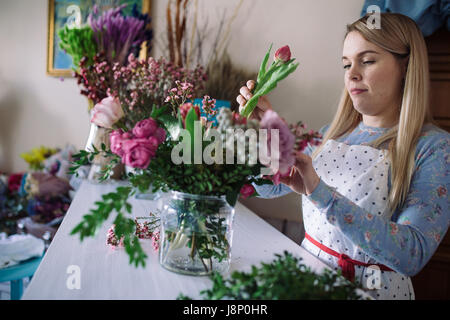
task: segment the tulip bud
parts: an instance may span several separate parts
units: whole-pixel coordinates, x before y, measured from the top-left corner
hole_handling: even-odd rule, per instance
[[[279,60],[286,63],[287,62],[291,59],[291,54],[290,49],[288,45],[287,45],[278,49],[275,53],[275,58],[274,56],[275,61]]]

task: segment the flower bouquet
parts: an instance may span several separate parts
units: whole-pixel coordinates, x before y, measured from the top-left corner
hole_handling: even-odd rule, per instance
[[[308,142],[314,143],[319,136],[316,132],[303,133],[301,123],[291,127],[273,111],[267,112],[261,121],[246,118],[226,108],[216,109],[213,98],[205,97],[201,107],[194,105],[190,102],[196,87],[194,83],[175,81],[175,86],[167,90],[163,105],[148,112],[135,113],[127,115],[115,112],[112,106],[104,108],[104,112],[119,116],[109,123],[113,129],[110,134],[110,149],[103,145],[101,149],[93,152],[81,151],[73,171],[94,155],[100,153],[109,154],[116,162],[120,162],[136,169],[128,174],[130,185],[118,187],[115,192],[104,195],[101,201],[96,202],[96,207],[72,230],[72,234],[79,234],[81,241],[84,237],[93,235],[114,210],[117,214],[114,223],[114,233],[122,242],[130,258],[130,263],[145,266],[145,254],[135,233],[135,224],[132,218],[126,216],[125,212],[132,213],[132,206],[127,200],[138,191],[144,192],[150,188],[155,192],[160,191],[164,193],[160,200],[160,262],[163,267],[176,272],[198,275],[209,274],[214,271],[226,271],[230,265],[233,215],[235,204],[239,196],[247,197],[257,195],[253,185],[280,183],[278,177],[289,174],[295,162],[295,152],[301,151]],[[201,116],[200,107],[207,114],[217,114],[217,124]]]

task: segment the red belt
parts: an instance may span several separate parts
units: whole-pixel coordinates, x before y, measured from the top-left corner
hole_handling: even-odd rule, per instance
[[[323,251],[333,256],[338,258],[338,264],[342,271],[343,276],[352,282],[354,281],[355,271],[354,265],[357,265],[367,267],[371,266],[375,266],[379,267],[383,271],[395,271],[384,265],[380,264],[366,263],[351,259],[350,257],[345,254],[341,254],[329,248],[313,239],[309,234],[305,233],[305,238],[315,245]]]

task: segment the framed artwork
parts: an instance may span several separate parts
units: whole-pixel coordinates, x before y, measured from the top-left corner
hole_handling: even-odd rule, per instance
[[[73,65],[71,56],[67,54],[59,48],[59,43],[58,30],[67,25],[70,27],[78,27],[87,24],[89,14],[91,13],[96,4],[100,13],[123,4],[128,4],[123,10],[124,15],[131,15],[132,7],[136,4],[138,10],[144,13],[150,14],[150,6],[151,0],[48,0],[48,32],[47,55],[47,75],[63,77],[71,76]]]

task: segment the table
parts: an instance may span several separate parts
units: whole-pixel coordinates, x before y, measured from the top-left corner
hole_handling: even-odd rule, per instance
[[[158,260],[158,252],[154,251],[150,240],[141,240],[143,248],[148,256],[145,268],[130,266],[128,256],[123,248],[112,249],[106,245],[106,236],[114,214],[103,225],[96,237],[87,238],[80,242],[78,235],[71,236],[70,232],[94,206],[94,202],[99,200],[101,195],[115,190],[118,183],[100,184],[84,181],[77,192],[68,211],[34,276],[22,298],[27,300],[40,299],[60,299],[67,300],[78,299],[85,300],[96,299],[100,300],[115,299],[125,300],[130,299],[148,299],[173,300],[181,293],[196,299],[201,298],[199,291],[211,287],[211,280],[206,276],[190,276],[173,273],[160,266]],[[270,262],[275,258],[274,253],[281,253],[285,250],[303,258],[302,262],[316,272],[322,272],[327,266],[240,203],[238,202],[235,207],[234,231],[232,245],[232,259],[230,272],[235,270],[249,271],[252,265],[258,265],[262,262]],[[133,199],[129,200],[133,207],[132,215],[136,217],[148,215],[149,211],[156,210],[157,201]],[[76,271],[79,276],[79,289],[72,283]]]

